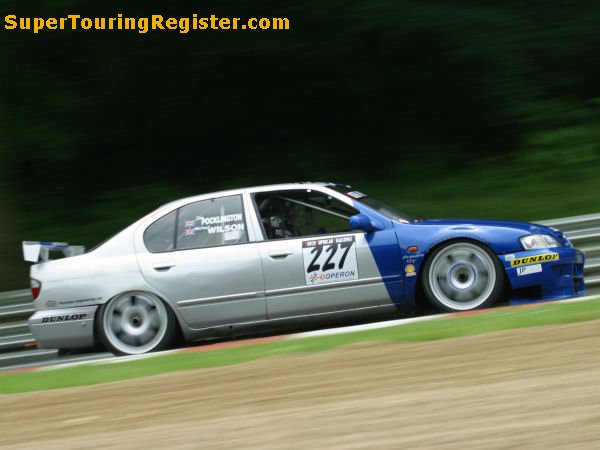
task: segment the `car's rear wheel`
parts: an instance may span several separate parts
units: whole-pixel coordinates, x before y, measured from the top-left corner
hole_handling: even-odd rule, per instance
[[[504,283],[502,266],[498,258],[486,247],[471,241],[455,241],[437,249],[427,260],[424,265],[422,282],[425,293],[430,303],[439,310],[452,312],[457,311],[464,311],[492,306],[502,295]]]
[[[121,294],[100,307],[96,321],[97,325],[98,336],[106,348],[118,355],[135,355],[165,349],[173,342],[176,332],[176,326],[174,314],[156,295],[147,292],[135,291]]]

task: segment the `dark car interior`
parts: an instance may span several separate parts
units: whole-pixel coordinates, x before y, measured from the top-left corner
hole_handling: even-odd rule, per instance
[[[353,208],[336,199],[321,192],[310,190],[289,190],[283,191],[260,193],[255,194],[254,199],[265,235],[269,240],[336,233],[350,231],[349,218],[358,212]]]

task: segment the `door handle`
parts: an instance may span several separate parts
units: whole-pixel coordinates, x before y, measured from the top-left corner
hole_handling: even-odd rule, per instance
[[[277,251],[272,251],[268,252],[268,254],[271,258],[275,259],[284,258],[293,254],[294,252],[290,250],[281,250]]]
[[[152,268],[157,271],[166,271],[173,267],[177,266],[176,265],[175,263],[163,262],[165,263],[158,263],[152,264]]]

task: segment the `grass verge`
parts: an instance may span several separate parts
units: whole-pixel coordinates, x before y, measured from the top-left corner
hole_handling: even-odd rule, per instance
[[[4,394],[89,385],[141,377],[176,371],[232,365],[268,357],[290,354],[323,351],[362,341],[403,342],[419,342],[486,333],[503,330],[557,324],[563,324],[600,319],[600,297],[590,301],[575,303],[552,303],[523,308],[502,308],[474,315],[457,316],[386,328],[335,335],[276,341],[197,352],[190,352],[162,355],[151,358],[114,364],[99,363],[62,368],[55,370],[0,374],[0,393]]]

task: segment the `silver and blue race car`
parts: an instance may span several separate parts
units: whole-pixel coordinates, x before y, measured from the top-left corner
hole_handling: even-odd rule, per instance
[[[68,349],[102,345],[116,354],[138,354],[164,349],[180,339],[196,341],[270,328],[278,329],[334,319],[364,320],[384,314],[410,313],[426,302],[441,311],[459,312],[488,307],[501,300],[516,302],[553,300],[584,294],[583,255],[556,229],[529,223],[471,220],[417,220],[346,185],[313,182],[275,185],[225,191],[181,199],[158,208],[86,254],[83,247],[54,242],[23,242],[25,260],[32,262],[31,281],[35,310],[28,323],[39,347]],[[50,251],[62,251],[66,257],[50,261]]]

